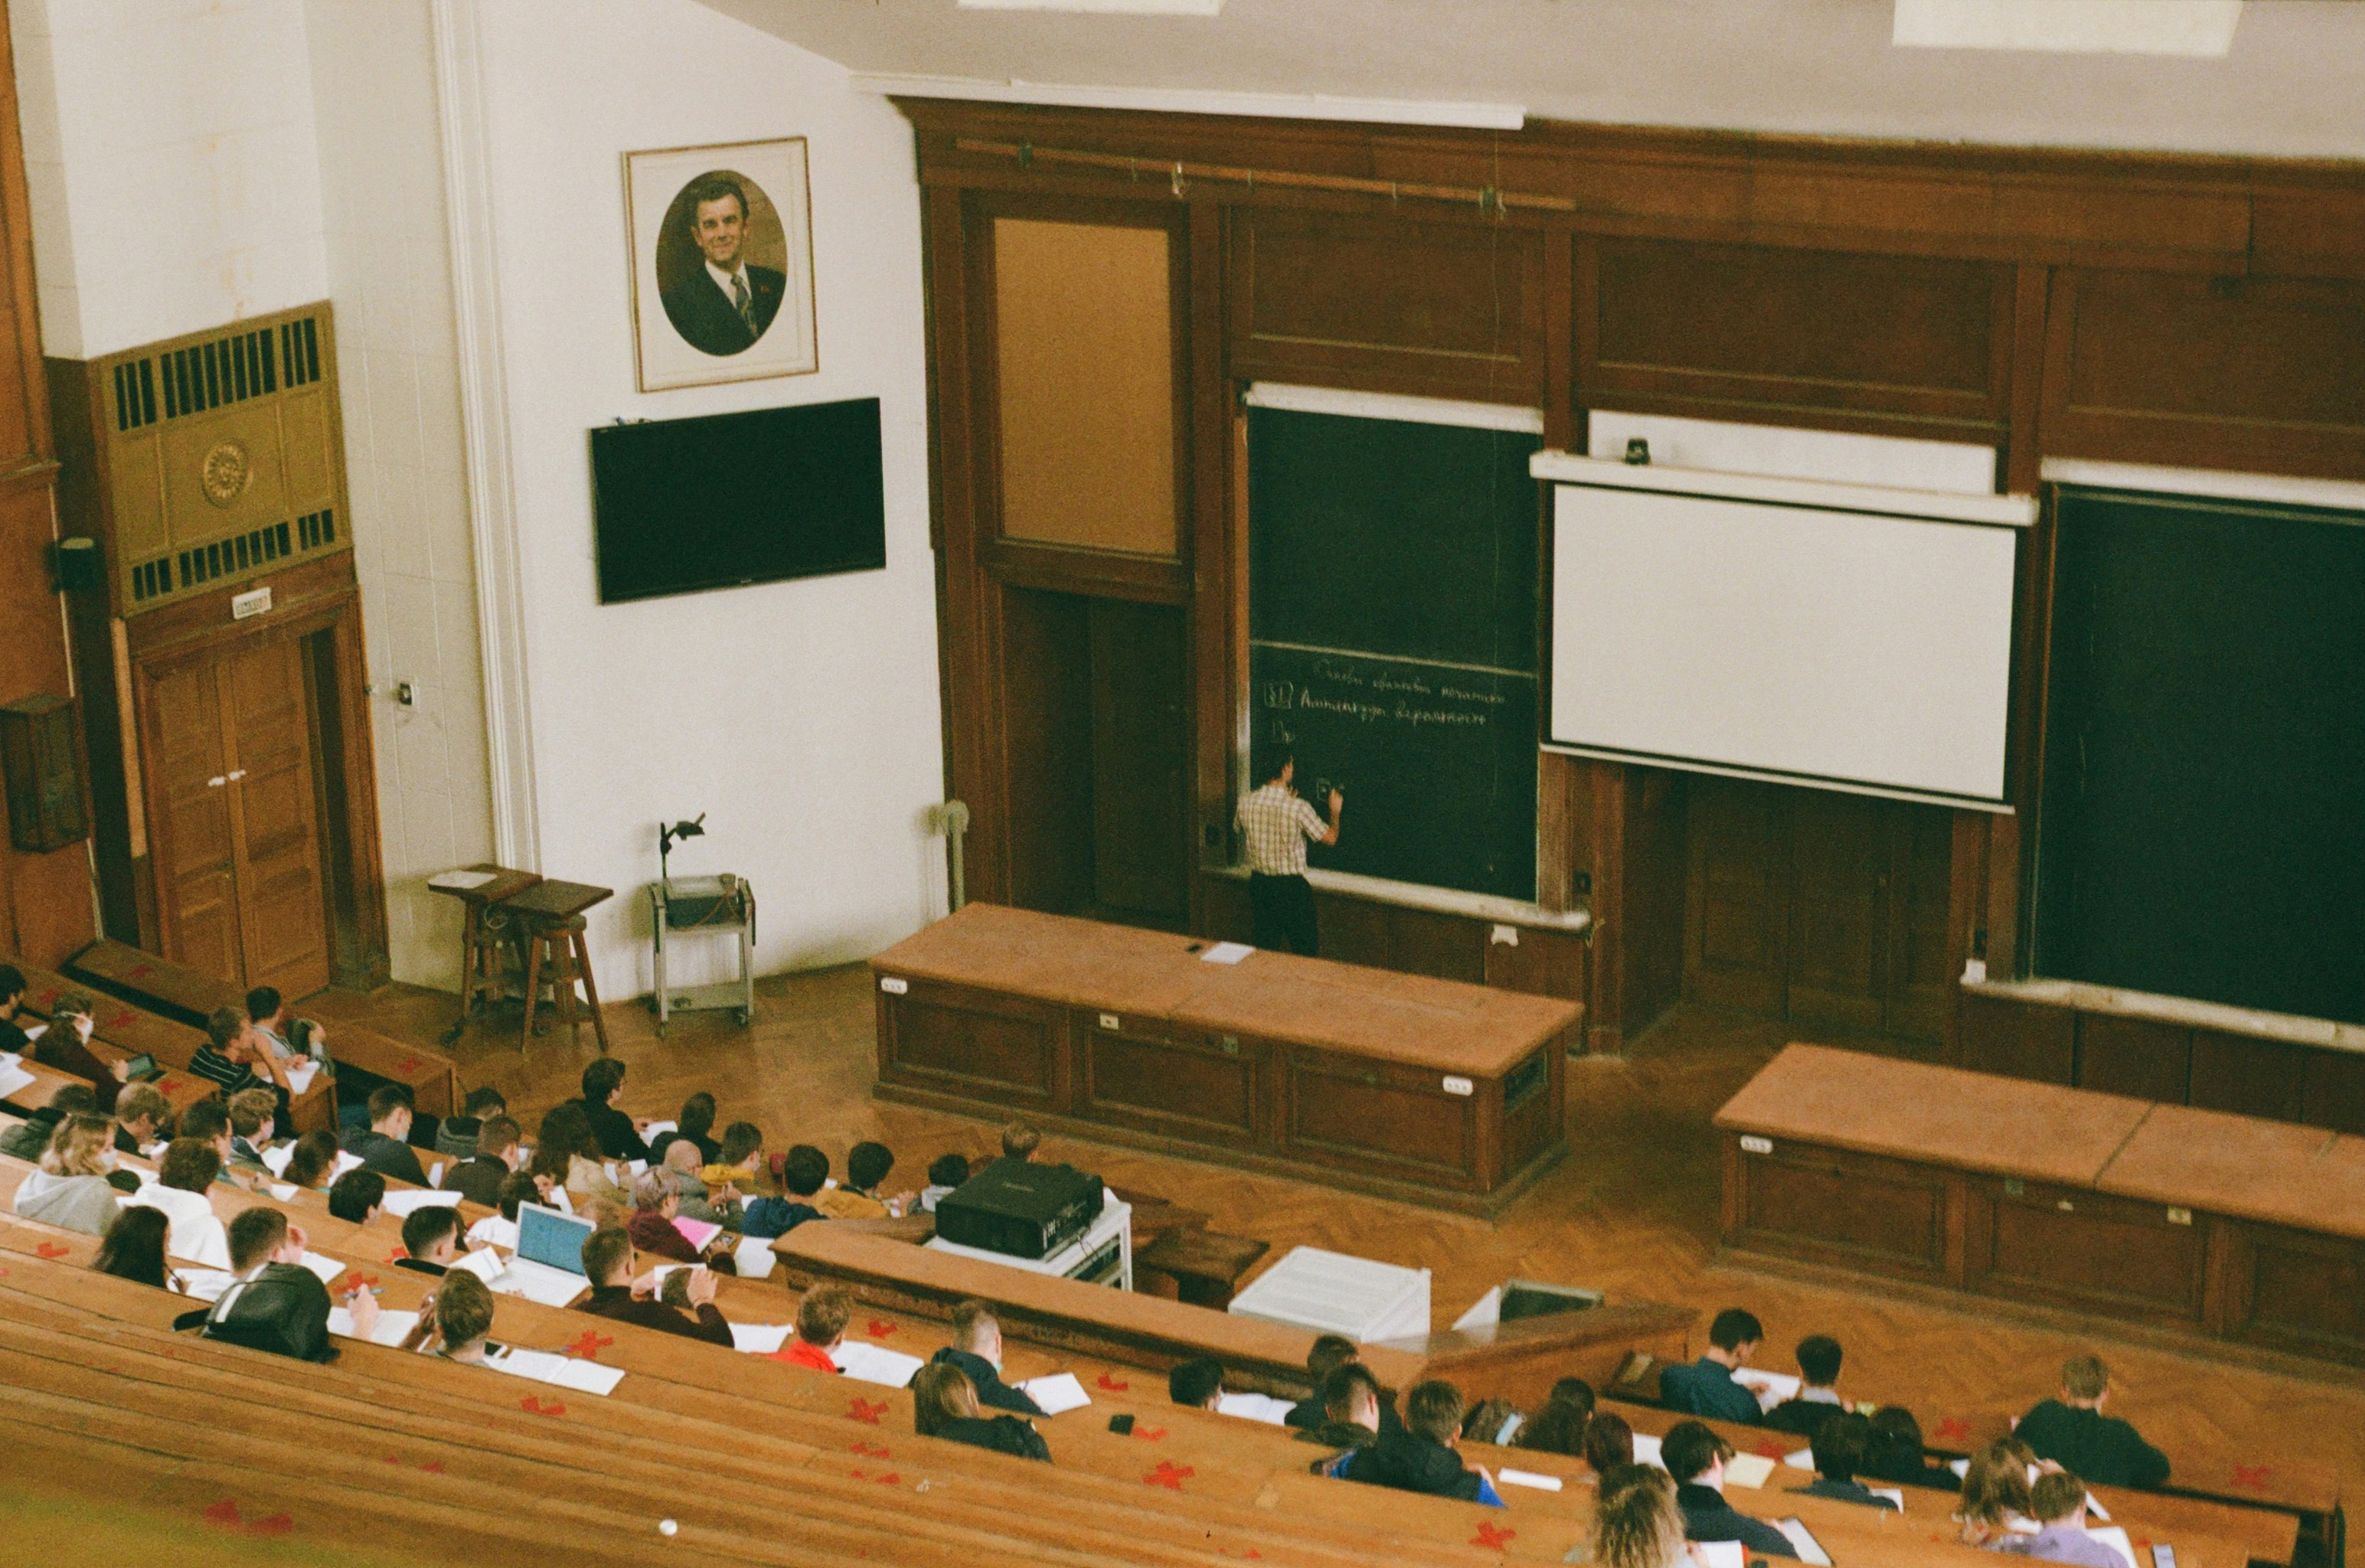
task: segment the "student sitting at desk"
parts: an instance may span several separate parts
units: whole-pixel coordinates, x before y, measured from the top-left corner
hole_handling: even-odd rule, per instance
[[[757,1125],[744,1121],[731,1124],[723,1130],[717,1157],[698,1171],[700,1181],[715,1194],[729,1187],[743,1196],[755,1192],[757,1179],[764,1164],[764,1134]]]
[[[1299,1429],[1319,1427],[1328,1418],[1323,1390],[1329,1374],[1338,1368],[1359,1361],[1360,1351],[1354,1341],[1339,1334],[1325,1333],[1317,1336],[1306,1352],[1306,1366],[1312,1393],[1285,1414],[1283,1425]]]
[[[812,1201],[827,1179],[828,1159],[820,1149],[810,1145],[796,1145],[782,1157],[780,1179],[788,1195],[781,1197],[756,1197],[745,1202],[742,1213],[742,1233],[748,1238],[769,1238],[784,1235],[797,1226],[824,1217]]]
[[[1178,1406],[1212,1411],[1216,1409],[1224,1394],[1224,1367],[1215,1357],[1203,1356],[1185,1361],[1171,1369],[1169,1376],[1170,1401]]]
[[[14,1195],[14,1211],[23,1218],[96,1236],[104,1236],[118,1212],[117,1190],[106,1181],[114,1159],[108,1147],[111,1122],[96,1114],[75,1114],[60,1122],[36,1169],[23,1177]]]
[[[1956,1513],[1956,1539],[1963,1545],[1991,1548],[2013,1534],[2034,1534],[2039,1529],[2031,1516],[2030,1479],[2040,1464],[2027,1444],[2009,1436],[1986,1443],[1970,1456]]]
[[[227,1160],[233,1169],[250,1174],[269,1172],[262,1150],[273,1141],[276,1127],[276,1099],[268,1090],[258,1088],[242,1091],[230,1097],[227,1105],[231,1134]]]
[[[544,1204],[544,1199],[533,1175],[519,1170],[503,1181],[494,1206],[498,1211],[476,1221],[466,1232],[466,1242],[472,1247],[492,1245],[514,1251],[518,1238],[518,1213],[521,1204]]]
[[[939,1201],[956,1191],[970,1179],[970,1166],[967,1156],[957,1153],[948,1153],[938,1157],[929,1164],[926,1173],[927,1182],[920,1193],[919,1207],[922,1212],[933,1214]]]
[[[958,1303],[951,1313],[950,1327],[953,1343],[936,1351],[930,1364],[948,1364],[958,1368],[970,1380],[981,1406],[1031,1417],[1044,1414],[1029,1394],[1001,1381],[1000,1371],[1003,1357],[1003,1337],[998,1322],[985,1304],[973,1299]]]
[[[1699,1560],[1699,1554],[1687,1543],[1683,1515],[1676,1504],[1676,1488],[1664,1472],[1652,1466],[1627,1463],[1602,1475],[1596,1505],[1591,1560],[1597,1568],[1681,1568]]]
[[[228,1264],[236,1280],[209,1308],[175,1319],[175,1328],[203,1324],[205,1337],[307,1361],[330,1361],[339,1354],[328,1335],[329,1293],[318,1275],[302,1264],[307,1240],[304,1231],[290,1226],[284,1212],[264,1204],[241,1212],[230,1224]],[[364,1289],[353,1294],[348,1304],[356,1337],[366,1338],[377,1323],[375,1296]]]
[[[600,1149],[607,1159],[647,1161],[651,1154],[641,1134],[645,1123],[614,1108],[611,1103],[626,1078],[626,1065],[616,1058],[600,1057],[588,1065],[580,1077],[581,1097],[576,1103],[581,1107]]]
[[[460,1363],[480,1365],[486,1362],[495,1311],[493,1293],[476,1275],[460,1271],[446,1277],[435,1291],[430,1319],[432,1327],[420,1349],[426,1353]]]
[[[122,1209],[106,1229],[91,1267],[95,1272],[165,1289],[173,1279],[166,1259],[167,1217],[161,1210],[141,1206]]]
[[[729,1238],[717,1235],[703,1250],[693,1244],[675,1223],[679,1212],[678,1178],[671,1170],[658,1169],[644,1172],[633,1183],[633,1206],[627,1220],[627,1231],[638,1251],[683,1263],[717,1262],[729,1252]]]
[[[920,1435],[939,1438],[1023,1458],[1048,1462],[1051,1456],[1043,1439],[1028,1422],[1012,1415],[982,1416],[975,1390],[958,1367],[938,1362],[923,1368],[913,1382],[915,1431]]]
[[[1900,1510],[1899,1503],[1878,1495],[1856,1480],[1871,1440],[1870,1419],[1855,1412],[1840,1411],[1822,1422],[1811,1440],[1811,1454],[1817,1479],[1808,1486],[1793,1489],[1801,1494],[1888,1510]]]
[[[490,1207],[498,1203],[499,1191],[521,1156],[520,1126],[507,1114],[496,1113],[476,1121],[468,1138],[475,1152],[452,1163],[442,1174],[442,1189],[459,1193],[465,1201]],[[443,1126],[445,1130],[454,1126],[454,1119],[447,1119]]]
[[[1612,1413],[1596,1414],[1586,1426],[1583,1457],[1597,1479],[1615,1468],[1634,1463],[1634,1437],[1631,1426],[1623,1417]]]
[[[2086,1532],[2087,1488],[2085,1482],[2070,1472],[2060,1471],[2040,1475],[2031,1490],[2032,1509],[2040,1529],[2034,1535],[2011,1534],[1994,1543],[1992,1550],[2088,1568],[2130,1568],[2124,1555]]]
[[[272,1051],[254,1032],[243,1008],[225,1006],[215,1010],[207,1019],[206,1042],[197,1047],[189,1063],[190,1073],[214,1082],[225,1096],[249,1088],[270,1087],[283,1111],[291,1092],[285,1070]]]
[[[346,1136],[342,1148],[361,1160],[363,1169],[418,1186],[429,1185],[416,1151],[407,1141],[414,1119],[409,1092],[399,1085],[387,1084],[373,1092],[366,1103],[368,1126]]]
[[[1723,1496],[1725,1462],[1735,1451],[1708,1427],[1698,1421],[1681,1421],[1661,1439],[1662,1462],[1676,1483],[1676,1502],[1684,1518],[1687,1538],[1700,1542],[1739,1541],[1747,1551],[1788,1558],[1799,1555],[1786,1536],[1771,1526],[1734,1510]]]
[[[1795,1352],[1802,1381],[1799,1394],[1766,1411],[1763,1418],[1767,1426],[1811,1439],[1828,1417],[1844,1408],[1845,1405],[1834,1390],[1844,1354],[1837,1339],[1818,1333],[1800,1340]]]
[[[572,1310],[728,1347],[734,1343],[729,1323],[713,1305],[715,1276],[704,1268],[690,1269],[688,1314],[657,1299],[655,1272],[635,1279],[633,1273],[633,1251],[630,1238],[622,1228],[601,1228],[582,1240],[581,1261],[590,1289],[587,1296],[574,1305]]]
[[[357,1168],[347,1171],[331,1184],[328,1195],[330,1212],[332,1217],[358,1225],[366,1225],[381,1212],[387,1187],[386,1178],[375,1171]]]
[[[2103,1415],[2101,1408],[2112,1394],[2109,1370],[2099,1358],[2081,1355],[2063,1366],[2060,1398],[2042,1401],[2017,1422],[2013,1432],[2042,1459],[2054,1461],[2099,1484],[2151,1488],[2167,1484],[2170,1462],[2161,1451],[2144,1441],[2129,1422]]]
[[[1593,1387],[1582,1378],[1563,1378],[1555,1382],[1546,1401],[1519,1431],[1515,1441],[1519,1448],[1578,1457],[1584,1454],[1586,1435],[1596,1412],[1597,1399]]]
[[[799,1305],[793,1338],[781,1350],[768,1353],[768,1358],[834,1375],[840,1370],[831,1354],[842,1344],[852,1313],[853,1298],[843,1285],[820,1285],[807,1292]]]
[[[436,1126],[433,1150],[439,1155],[466,1162],[491,1151],[483,1147],[482,1137],[488,1120],[507,1115],[507,1102],[501,1091],[489,1086],[482,1086],[468,1092],[458,1115],[445,1117]]]
[[[701,1091],[689,1095],[678,1113],[675,1128],[650,1139],[648,1159],[653,1163],[661,1160],[675,1142],[686,1140],[694,1146],[700,1157],[695,1164],[700,1167],[718,1160],[721,1153],[720,1146],[711,1135],[717,1114],[717,1104],[713,1094]]]
[[[324,1128],[303,1134],[296,1142],[281,1175],[284,1181],[304,1190],[325,1192],[332,1180],[340,1151],[335,1134]]]
[[[114,1146],[118,1154],[138,1155],[160,1140],[173,1120],[173,1109],[163,1093],[151,1085],[143,1083],[124,1088],[115,1105],[117,1130]]]
[[[1331,1462],[1326,1473],[1336,1478],[1497,1506],[1504,1506],[1489,1474],[1482,1469],[1466,1468],[1457,1451],[1464,1406],[1459,1391],[1450,1383],[1433,1379],[1415,1385],[1407,1397],[1405,1431],[1383,1435]]]
[[[401,1247],[407,1255],[397,1262],[398,1267],[438,1277],[445,1276],[458,1258],[461,1224],[458,1209],[446,1204],[419,1207],[405,1218],[401,1228]]]
[[[1901,1406],[1889,1406],[1875,1410],[1870,1417],[1871,1439],[1859,1474],[1873,1481],[1952,1492],[1959,1491],[1960,1480],[1948,1466],[1929,1461],[1917,1418]]]
[[[96,1094],[89,1084],[66,1082],[54,1092],[46,1106],[32,1111],[27,1118],[0,1135],[0,1155],[37,1162],[47,1149],[55,1128],[73,1114],[103,1115]]]
[[[846,1182],[836,1188],[824,1191],[814,1202],[825,1218],[877,1218],[898,1215],[913,1194],[905,1193],[890,1200],[878,1191],[894,1167],[894,1157],[889,1147],[872,1140],[857,1143],[847,1155]]]
[[[129,1076],[128,1062],[103,1060],[87,1047],[95,1028],[90,1001],[78,993],[63,992],[52,1003],[48,1025],[21,1030],[22,1017],[13,1019],[14,1043],[0,1042],[0,1047],[28,1055],[38,1063],[90,1081],[97,1096],[102,1113],[112,1113]],[[7,976],[18,974],[13,968],[0,974],[0,990],[7,985]]]
[[[175,1138],[202,1139],[214,1148],[219,1161],[218,1182],[240,1191],[260,1191],[267,1181],[267,1167],[259,1176],[232,1169],[234,1146],[230,1113],[220,1096],[213,1096],[191,1105],[180,1114]],[[268,1090],[240,1092],[268,1094]]]
[[[169,1249],[173,1256],[215,1269],[230,1268],[232,1260],[221,1222],[216,1215],[207,1193],[219,1170],[219,1159],[212,1144],[202,1139],[178,1138],[169,1145],[159,1167],[159,1179],[125,1202],[162,1209],[170,1218]]]
[[[1357,1450],[1378,1440],[1384,1401],[1375,1377],[1357,1361],[1338,1365],[1325,1377],[1319,1395],[1324,1405],[1325,1420],[1317,1426],[1297,1429],[1295,1439],[1333,1450]],[[1326,1472],[1335,1460],[1316,1461],[1311,1468]]]
[[[27,981],[23,972],[16,965],[0,963],[0,1051],[21,1056],[27,1051],[30,1038],[24,1029],[21,1012]]]
[[[1733,1378],[1733,1372],[1746,1363],[1764,1336],[1761,1325],[1752,1314],[1737,1308],[1720,1312],[1711,1324],[1709,1349],[1693,1365],[1664,1368],[1661,1377],[1661,1396],[1667,1408],[1683,1413],[1739,1423],[1757,1424],[1762,1417],[1755,1395]]]

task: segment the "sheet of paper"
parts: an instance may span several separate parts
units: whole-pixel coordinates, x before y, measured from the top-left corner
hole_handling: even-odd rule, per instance
[[[169,1257],[209,1269],[229,1271],[230,1262],[225,1229],[219,1218],[207,1216],[203,1222],[192,1225],[174,1221],[168,1229],[167,1249]]]
[[[431,1207],[456,1207],[462,1200],[460,1193],[432,1189],[396,1189],[387,1191],[382,1202],[383,1212],[405,1219],[420,1209]]]
[[[722,1234],[723,1227],[717,1224],[678,1216],[670,1223],[695,1248],[702,1249],[718,1236]]]
[[[1029,1395],[1047,1416],[1055,1416],[1089,1406],[1092,1402],[1080,1382],[1072,1373],[1062,1372],[1031,1379],[1015,1385]]]
[[[790,1326],[784,1325],[733,1323],[731,1327],[734,1348],[743,1352],[761,1354],[777,1353],[785,1343],[791,1330]]]
[[[297,1195],[297,1189],[293,1183],[276,1182],[266,1183],[266,1189],[275,1200],[281,1203],[288,1202]]]
[[[1661,1455],[1661,1440],[1657,1436],[1637,1432],[1632,1434],[1633,1459],[1637,1462],[1664,1468]]]
[[[35,1075],[12,1063],[0,1069],[0,1100],[17,1093],[37,1082]]]
[[[290,1094],[299,1096],[308,1092],[319,1068],[319,1063],[307,1057],[288,1064],[286,1069]]]
[[[1238,964],[1256,950],[1252,946],[1228,941],[1216,943],[1201,954],[1201,959],[1205,962],[1230,965]]]
[[[1294,1405],[1264,1394],[1252,1393],[1227,1393],[1219,1396],[1216,1409],[1218,1413],[1280,1426],[1285,1424],[1285,1418]]]
[[[236,1276],[227,1271],[200,1269],[174,1271],[171,1278],[178,1292],[191,1299],[209,1304],[217,1301],[235,1280]]]
[[[1899,1510],[1902,1511],[1906,1506],[1902,1488],[1880,1487],[1866,1487],[1873,1495],[1893,1502]],[[1731,1469],[1728,1465],[1728,1476],[1731,1473]]]
[[[1775,1470],[1775,1462],[1755,1453],[1736,1453],[1726,1462],[1725,1473],[1728,1483],[1752,1488],[1762,1488]]]
[[[1745,1554],[1742,1544],[1737,1541],[1693,1542],[1690,1549],[1708,1568],[1745,1568]]]
[[[263,1161],[274,1176],[284,1176],[294,1152],[293,1143],[267,1148],[261,1151]]]
[[[1803,1449],[1785,1455],[1783,1463],[1792,1468],[1812,1472],[1813,1467],[1811,1449]],[[1959,1462],[1965,1469],[1956,1473],[1959,1476],[1967,1472],[1968,1460]]]
[[[427,1170],[427,1186],[440,1188],[446,1162],[439,1160]]]
[[[842,1372],[851,1379],[898,1388],[905,1386],[925,1363],[921,1358],[894,1351],[866,1342],[847,1338],[832,1354]]]
[[[1948,1462],[1947,1467],[1958,1478],[1967,1478],[1970,1462],[1968,1458],[1958,1458]]]
[[[354,1170],[360,1169],[363,1163],[361,1158],[349,1152],[341,1150],[331,1173],[331,1182],[335,1178]]]
[[[1767,1410],[1798,1394],[1802,1385],[1799,1377],[1753,1368],[1743,1368],[1733,1372],[1733,1381],[1750,1389],[1756,1397],[1761,1410]]]
[[[368,1339],[372,1343],[391,1348],[399,1346],[418,1324],[420,1315],[415,1311],[385,1309],[380,1311]],[[348,1338],[356,1338],[351,1312],[348,1308],[332,1306],[328,1317],[328,1329],[333,1335]]]
[[[1553,1492],[1562,1491],[1564,1484],[1563,1478],[1555,1475],[1527,1472],[1506,1467],[1496,1471],[1496,1478],[1501,1484]]]
[[[2095,1519],[2106,1524],[2111,1521],[2112,1517],[2102,1503],[2089,1491],[2086,1495],[2087,1509],[2090,1518]]]
[[[1774,1521],[1776,1527],[1791,1543],[1797,1551],[1801,1561],[1814,1568],[1832,1568],[1832,1561],[1824,1549],[1801,1520],[1796,1518],[1787,1518]]]
[[[624,1376],[622,1369],[605,1366],[595,1361],[510,1347],[499,1357],[488,1357],[486,1364],[499,1372],[605,1397]]]
[[[645,1173],[648,1168],[646,1159],[634,1159],[627,1161],[627,1168],[631,1175],[636,1178]]]
[[[435,874],[427,879],[427,885],[432,889],[463,891],[484,886],[496,879],[496,873],[462,868],[457,868]]]
[[[474,1273],[489,1286],[495,1285],[505,1271],[504,1260],[488,1247],[465,1253],[451,1265],[452,1269]]]
[[[653,1144],[656,1138],[663,1134],[678,1131],[678,1121],[650,1121],[642,1132],[645,1140]]]
[[[346,1265],[335,1260],[307,1250],[302,1254],[301,1264],[320,1278],[324,1284],[332,1285],[348,1271]]]
[[[1454,1331],[1464,1332],[1481,1327],[1496,1327],[1500,1320],[1501,1286],[1490,1287],[1452,1327]]]
[[[2126,1529],[2121,1526],[2110,1525],[2098,1528],[2089,1527],[2086,1531],[2089,1536],[2116,1551],[2128,1568],[2133,1568],[2136,1561],[2134,1547]]]
[[[771,1238],[748,1237],[743,1239],[734,1252],[738,1277],[744,1279],[763,1279],[768,1277],[777,1261],[777,1255],[771,1250]]]

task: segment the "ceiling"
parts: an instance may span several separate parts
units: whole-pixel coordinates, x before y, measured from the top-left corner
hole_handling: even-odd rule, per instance
[[[1153,88],[1510,104],[1552,119],[1941,140],[2365,159],[2365,0],[2250,0],[2225,60],[1892,48],[1890,0],[1231,0],[1216,19],[956,10],[955,0],[702,0],[705,5],[857,71],[1119,88]]]

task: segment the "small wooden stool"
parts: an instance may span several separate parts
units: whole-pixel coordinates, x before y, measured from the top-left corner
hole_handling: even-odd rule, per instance
[[[579,1038],[579,1029],[587,1006],[601,1055],[608,1054],[609,1047],[588,951],[586,918],[579,914],[551,921],[528,923],[523,935],[527,953],[526,1011],[521,1039],[521,1054],[528,1036],[539,1032],[535,1024],[541,981],[548,980],[552,988],[552,1012]],[[578,979],[583,991],[580,999],[576,989]]]
[[[513,938],[507,915],[499,907],[503,902],[534,886],[542,879],[535,874],[483,862],[428,879],[430,890],[458,900],[463,905],[461,1005],[458,1015],[442,1036],[442,1043],[451,1045],[488,1003],[499,1004],[506,982],[502,948]]]
[[[534,1029],[541,984],[545,978],[553,984],[553,1007],[577,1035],[586,1002],[602,1056],[610,1050],[588,956],[584,911],[612,896],[610,889],[544,879],[499,905],[524,946],[526,957],[526,1011],[521,1036],[521,1055]],[[580,980],[584,1001],[578,1002],[575,987]]]

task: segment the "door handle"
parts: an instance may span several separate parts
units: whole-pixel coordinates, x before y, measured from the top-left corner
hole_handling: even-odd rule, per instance
[[[233,771],[227,775],[228,780],[233,782],[241,780],[247,776],[246,770],[241,768]]]
[[[227,776],[214,776],[207,781],[207,788],[222,788],[228,781]]]

